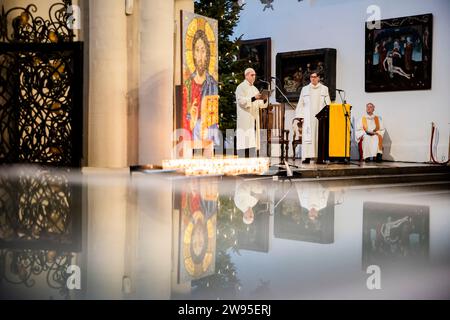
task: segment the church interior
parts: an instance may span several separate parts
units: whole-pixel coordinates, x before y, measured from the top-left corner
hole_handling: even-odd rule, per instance
[[[302,0],[296,1],[216,0],[0,0],[0,239],[0,300],[325,300],[450,299],[450,122],[448,100],[450,65],[450,2],[446,0]]]

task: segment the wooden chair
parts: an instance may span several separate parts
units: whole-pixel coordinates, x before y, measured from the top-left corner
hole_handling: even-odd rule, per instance
[[[292,121],[292,125],[294,125],[294,121],[297,120],[299,121],[297,123],[299,135],[297,137],[296,131],[293,132],[293,138],[292,145],[294,156],[293,154],[293,159],[296,159],[296,150],[297,146],[302,144],[302,128],[303,118],[294,118]]]
[[[289,130],[286,130],[284,125],[285,121],[285,104],[270,104],[268,108],[269,120],[267,132],[268,136],[267,135],[268,146],[269,152],[268,153],[271,157],[271,148],[272,144],[280,144],[281,151],[280,154],[280,161],[282,162],[288,158],[289,144]]]

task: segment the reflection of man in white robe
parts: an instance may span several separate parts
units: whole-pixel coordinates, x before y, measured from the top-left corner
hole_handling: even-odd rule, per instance
[[[299,182],[295,184],[295,185],[300,203],[302,207],[308,210],[308,218],[313,221],[317,219],[319,211],[323,209],[327,206],[329,195],[329,189],[325,188],[319,183],[303,183]]]
[[[367,114],[362,117],[357,123],[355,135],[356,141],[362,145],[362,153],[361,157],[369,161],[371,158],[376,157],[376,161],[380,162],[382,158],[382,148],[383,138],[385,130],[382,120],[379,116],[374,115],[375,107],[373,103],[368,103],[366,106],[366,110]]]
[[[318,142],[318,119],[314,116],[319,113],[324,106],[330,104],[330,100],[328,87],[320,83],[320,76],[314,71],[310,76],[311,83],[308,85],[302,88],[296,110],[295,116],[299,118],[303,118],[302,131],[302,155],[303,163],[309,163],[311,158],[317,158]],[[297,125],[297,119],[293,124],[294,129]]]
[[[251,224],[254,220],[254,216],[253,207],[258,203],[259,199],[263,194],[264,189],[260,182],[254,181],[242,181],[237,184],[234,198],[234,202],[237,208],[243,212],[243,221],[247,224]]]

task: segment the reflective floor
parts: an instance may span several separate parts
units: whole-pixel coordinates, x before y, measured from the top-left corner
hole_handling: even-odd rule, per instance
[[[171,173],[157,174],[130,173],[126,170],[83,169],[83,171],[65,170],[60,171],[18,167],[0,169],[0,299],[450,299],[450,181],[385,183],[380,178],[377,183],[361,184],[356,178],[332,180],[274,180],[270,177],[248,179],[223,177],[189,178]]]

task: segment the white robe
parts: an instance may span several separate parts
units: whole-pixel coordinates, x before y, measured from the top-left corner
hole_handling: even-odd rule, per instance
[[[310,84],[302,88],[296,110],[295,116],[304,119],[302,127],[302,159],[309,158],[313,158],[317,157],[318,143],[318,119],[314,116],[321,111],[323,107],[331,103],[329,95],[328,87],[320,83],[316,86]]]
[[[264,190],[263,186],[259,182],[251,181],[238,182],[235,190],[234,201],[236,207],[244,213],[250,208],[252,208],[258,203],[259,199],[252,195],[262,194]]]
[[[320,184],[316,183],[300,182],[296,182],[295,185],[301,206],[309,211],[312,209],[319,211],[327,207],[329,195],[329,189],[325,188]]]
[[[372,157],[376,157],[377,153],[383,154],[382,148],[379,148],[379,135],[368,135],[365,131],[363,127],[363,118],[366,118],[367,124],[367,131],[372,132],[376,129],[375,115],[370,116],[366,115],[359,119],[356,128],[355,137],[358,144],[362,139],[362,143],[363,157],[365,158]],[[378,115],[379,123],[380,127],[377,133],[383,138],[385,130],[382,119]]]
[[[236,132],[237,140],[237,149],[242,149],[253,148],[260,149],[260,130],[259,109],[263,108],[267,108],[267,102],[265,103],[261,100],[251,101],[252,97],[258,94],[259,90],[254,86],[250,84],[246,79],[237,88],[235,94],[236,94],[237,112],[237,128]]]

